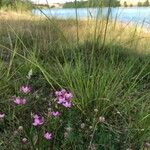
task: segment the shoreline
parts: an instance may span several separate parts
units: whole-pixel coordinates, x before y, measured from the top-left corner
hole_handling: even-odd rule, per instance
[[[134,9],[133,12],[131,10],[132,15],[130,17],[130,10],[128,13],[128,8],[120,8],[120,10],[116,8],[114,8],[115,10],[111,13],[109,21],[115,21],[119,22],[123,24],[129,24],[132,26],[138,26],[138,28],[141,28],[143,25],[143,30],[147,31],[145,32],[150,32],[150,21],[148,16],[150,12],[150,5],[149,7],[138,7],[143,9],[139,10],[141,11]],[[45,14],[51,18],[51,17],[55,18],[59,20],[63,19],[64,20],[70,19],[75,20],[76,18],[75,12],[72,10],[70,10],[75,8],[70,8],[66,10],[67,12],[67,13],[62,9],[63,10],[56,8],[52,8],[50,12],[48,9],[44,9],[42,10]],[[97,14],[98,12],[97,8],[94,8],[94,10],[89,10],[92,8],[87,8],[87,12],[84,7],[85,10],[82,10],[78,11],[78,19],[81,20],[87,21],[88,20],[96,20]],[[107,7],[105,7],[103,11],[99,15],[99,19],[103,19],[107,17],[107,12],[109,10],[104,10],[109,8]],[[44,18],[44,14],[43,14],[38,10],[34,10],[33,8],[32,13],[37,16],[43,16]],[[148,8],[148,10],[146,11],[146,15],[143,11],[143,10],[147,9]],[[131,8],[135,8],[137,7],[133,7]]]
[[[46,16],[35,14],[34,14],[31,12],[21,12],[9,11],[5,11],[1,10],[0,13],[0,20],[1,18],[4,19],[13,19],[11,18],[16,19],[41,19],[43,20],[44,19],[45,21],[46,17]],[[144,32],[149,33],[150,31],[150,27],[148,30],[148,28],[144,26],[141,28],[142,23],[141,25],[140,23],[137,27],[136,24],[133,22],[128,22],[117,20],[116,23],[122,26],[127,26],[133,28],[135,28],[136,26],[136,28],[141,30],[142,29]],[[66,18],[63,19],[59,17],[52,17],[50,18],[55,19],[59,21],[65,21],[69,20],[67,21],[71,20],[75,21],[77,19],[75,18],[68,18],[64,19]],[[97,20],[95,18],[87,17],[88,18],[84,17],[82,18],[78,18],[80,22],[81,21],[91,21],[93,22]],[[111,22],[115,23],[114,19],[110,19],[109,22]],[[101,21],[104,20],[105,22],[105,19],[97,19],[99,20],[97,21]]]
[[[8,11],[10,12],[4,12],[0,11],[0,24],[3,26],[7,27],[9,25],[13,26],[17,31],[21,33],[21,32],[26,33],[24,32],[30,31],[31,34],[34,29],[33,26],[35,26],[39,32],[43,32],[44,28],[37,28],[42,25],[47,28],[50,25],[55,26],[56,24],[56,28],[62,31],[62,32],[71,43],[70,39],[74,40],[75,44],[77,28],[76,25],[76,20],[74,19],[64,19],[52,18],[51,22],[50,22],[44,17],[36,15],[34,15],[31,13],[20,13],[14,12]],[[125,43],[129,43],[130,39],[134,34],[135,36],[135,40],[139,39],[139,45],[137,51],[149,53],[150,51],[149,43],[150,37],[150,31],[145,28],[138,27],[130,23],[126,23],[117,21],[117,22],[110,20],[109,19],[107,30],[107,37],[106,39],[108,44],[112,42],[112,41],[117,44],[118,43],[122,44],[122,46],[128,47],[130,50],[130,45],[129,45]],[[99,20],[96,26],[96,21],[93,19],[89,19],[85,18],[83,19],[79,19],[78,24],[79,28],[78,29],[79,36],[80,38],[80,42],[82,42],[91,35],[92,36],[95,30],[95,27],[97,27],[98,35],[99,33],[102,37],[104,35],[104,31],[106,27],[106,20]]]

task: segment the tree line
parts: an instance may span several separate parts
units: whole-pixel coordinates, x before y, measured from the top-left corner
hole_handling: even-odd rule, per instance
[[[150,6],[150,4],[149,0],[146,0],[144,3],[138,2],[138,6]]]
[[[67,2],[65,3],[63,7],[66,8],[74,8],[74,7],[78,8],[93,7],[110,7],[108,6],[115,7],[120,7],[121,5],[120,1],[118,0],[89,0],[85,1],[81,0],[82,1]],[[137,3],[137,6],[150,6],[150,4],[149,0],[145,0],[145,1],[144,3],[140,2]],[[128,4],[125,0],[123,6],[125,7],[130,7],[128,6],[132,7],[134,5],[130,4]]]
[[[85,1],[81,0],[82,1],[67,2],[65,3],[63,7],[66,8],[72,8],[76,7],[78,8],[93,7],[107,7],[108,6],[117,7],[121,6],[120,3],[120,1],[118,0],[89,0]]]
[[[143,2],[139,2],[138,1],[137,6],[141,7],[145,6],[144,7],[150,6],[150,4],[149,0],[146,0],[146,1],[142,3]],[[128,6],[132,7],[133,5],[132,4],[128,4],[125,0],[124,3],[124,7],[130,7]]]

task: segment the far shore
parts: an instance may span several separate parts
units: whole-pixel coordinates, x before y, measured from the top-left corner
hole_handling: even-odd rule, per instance
[[[48,8],[53,9],[76,9],[76,8],[77,7],[70,8],[72,7],[69,8],[57,7],[43,6],[36,6],[35,8],[50,9]],[[126,7],[122,6],[118,7],[110,7],[113,8],[133,8],[135,7],[138,8],[136,7],[141,8],[149,8],[150,6],[141,6],[133,5],[132,7],[130,6]],[[82,9],[87,8],[87,7],[78,7],[77,9]],[[93,8],[100,8],[98,7],[88,7],[88,8],[88,9]],[[103,8],[109,8],[107,7],[100,7]]]

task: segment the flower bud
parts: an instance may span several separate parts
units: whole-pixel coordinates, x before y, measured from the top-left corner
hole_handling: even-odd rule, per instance
[[[68,132],[65,132],[64,135],[65,139],[66,138],[69,136]]]
[[[53,110],[49,107],[48,110],[50,112]]]
[[[105,121],[105,118],[102,116],[99,117],[99,122],[102,123],[106,122]]]
[[[94,109],[94,113],[95,111],[97,114],[98,110],[99,109]]]
[[[23,129],[23,126],[19,126],[18,129],[20,131],[24,130]]]
[[[67,127],[66,130],[67,132],[71,132],[72,130],[72,128],[71,127]]]
[[[18,130],[16,130],[13,132],[14,136],[17,136],[18,132],[19,134]]]
[[[83,123],[80,125],[81,129],[84,129],[85,127],[85,123]]]
[[[146,142],[144,145],[144,147],[149,149],[150,147],[150,143]]]
[[[28,138],[23,138],[22,141],[23,144],[26,144],[28,140],[26,139]]]

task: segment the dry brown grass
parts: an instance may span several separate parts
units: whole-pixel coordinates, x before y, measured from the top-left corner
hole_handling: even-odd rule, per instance
[[[20,14],[21,13],[12,12],[8,11],[10,12],[0,12],[0,34],[2,38],[15,31],[17,34],[24,35],[29,39],[36,39],[36,38],[40,39],[41,45],[40,47],[46,50],[49,46],[48,42],[55,42],[60,40],[64,40],[64,36],[68,42],[72,44],[76,44],[77,34],[77,30],[76,21],[74,20],[57,20],[53,19],[49,21],[45,18],[40,17],[38,16],[34,16],[28,13],[24,13]],[[80,20],[78,23],[78,30],[80,42],[97,38],[103,42],[104,36],[107,36],[106,37],[106,43],[109,44],[113,45],[118,44],[129,49],[131,49],[141,53],[149,53],[150,51],[150,32],[144,29],[139,27],[137,28],[132,25],[129,24],[117,23],[110,21],[108,23],[106,35],[105,34],[106,25],[106,21],[102,20],[101,20],[97,22],[93,20]],[[11,30],[13,29],[14,31]]]

